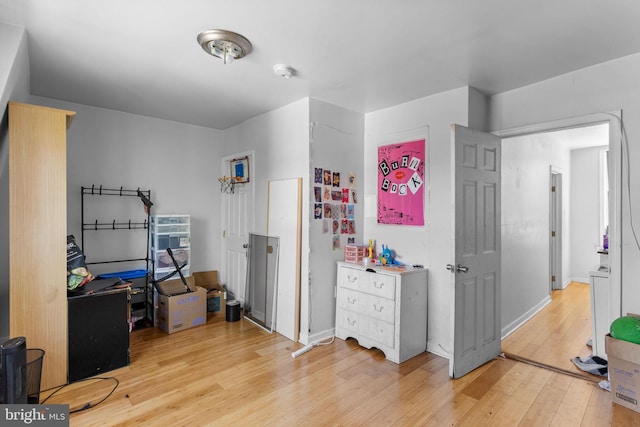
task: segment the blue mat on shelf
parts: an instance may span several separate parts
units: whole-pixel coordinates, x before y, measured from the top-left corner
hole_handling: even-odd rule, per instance
[[[147,274],[147,270],[143,269],[139,269],[137,270],[131,270],[109,273],[102,274],[96,277],[100,279],[105,279],[118,278],[124,280],[132,279],[136,278],[145,277]]]

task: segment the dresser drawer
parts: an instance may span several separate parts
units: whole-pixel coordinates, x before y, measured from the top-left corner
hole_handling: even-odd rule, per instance
[[[366,305],[367,309],[365,313],[372,317],[385,321],[389,323],[394,323],[395,317],[395,301],[384,298],[374,296],[370,295],[368,298],[363,301]]]
[[[369,280],[368,293],[392,300],[396,299],[395,298],[395,277],[383,274],[373,273],[375,274],[369,274]]]
[[[360,290],[366,292],[369,287],[369,273],[360,270],[349,268],[338,268],[338,274],[337,281],[338,287],[342,287],[356,290]]]
[[[336,313],[336,317],[337,321],[336,326],[337,328],[345,330],[350,331],[359,335],[367,335],[368,331],[366,316],[340,308],[338,308]]]
[[[337,306],[349,311],[367,314],[368,310],[371,305],[369,301],[370,296],[354,290],[343,288],[338,288],[336,299]]]
[[[372,318],[367,318],[367,332],[362,334],[365,335],[370,339],[374,341],[378,342],[390,348],[394,348],[395,340],[395,328],[393,324],[378,319]]]

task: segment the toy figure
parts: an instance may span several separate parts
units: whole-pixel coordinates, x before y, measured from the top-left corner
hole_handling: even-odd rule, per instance
[[[382,244],[382,252],[380,256],[381,261],[383,266],[384,265],[391,265],[394,263],[392,251],[386,246]]]

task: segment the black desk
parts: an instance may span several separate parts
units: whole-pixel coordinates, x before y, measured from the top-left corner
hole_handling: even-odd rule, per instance
[[[128,365],[130,360],[129,345],[129,289],[123,289],[103,290],[88,294],[68,293],[68,323],[69,345],[68,378],[69,382],[100,374]]]

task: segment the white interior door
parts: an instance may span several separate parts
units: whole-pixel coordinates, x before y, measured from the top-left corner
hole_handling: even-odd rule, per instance
[[[222,263],[224,270],[221,274],[221,281],[226,284],[227,288],[241,304],[243,304],[246,283],[247,261],[246,245],[249,239],[249,233],[254,227],[254,184],[250,177],[249,183],[235,185],[233,193],[223,193],[221,198],[223,227],[222,234]],[[232,159],[248,156],[250,169],[253,165],[253,153],[240,153],[223,159],[222,169],[226,176],[230,174],[230,163]]]
[[[499,138],[489,134],[472,130],[458,125],[452,125],[453,211],[454,250],[452,263],[446,266],[452,273],[454,288],[452,311],[453,353],[450,359],[450,376],[458,378],[496,357],[501,350],[500,301],[501,292],[500,273],[500,238],[501,187],[500,176],[501,150]]]
[[[555,290],[563,289],[562,270],[562,174],[552,169],[551,174],[550,205],[550,272],[551,274],[550,279],[551,285],[550,289]]]

